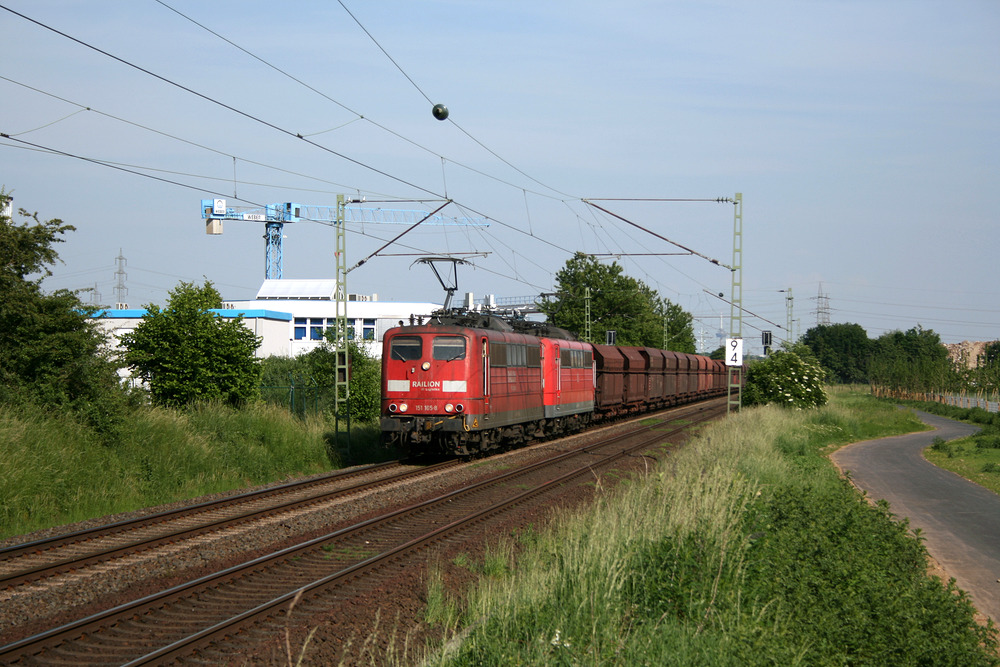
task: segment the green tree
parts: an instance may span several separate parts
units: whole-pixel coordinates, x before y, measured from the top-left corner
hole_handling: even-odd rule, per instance
[[[155,402],[171,406],[180,406],[199,401],[220,400],[232,405],[239,405],[259,397],[261,372],[259,361],[254,354],[261,340],[244,326],[242,316],[226,321],[210,310],[222,307],[221,296],[209,280],[202,287],[182,281],[171,293],[165,310],[151,304],[146,306],[147,313],[133,332],[122,336],[121,343],[125,349],[123,359],[137,377],[145,381]]]
[[[978,360],[978,366],[972,375],[979,388],[989,392],[996,392],[1000,391],[1000,341],[995,341],[986,345],[984,352]]]
[[[748,406],[774,403],[785,407],[804,408],[817,407],[826,404],[827,397],[823,384],[824,372],[817,363],[805,360],[792,350],[777,350],[767,357],[749,364],[742,393],[743,403]]]
[[[809,346],[821,365],[828,370],[832,381],[843,383],[860,383],[867,382],[867,367],[871,344],[865,330],[859,324],[845,323],[822,325],[809,329],[800,341]]]
[[[667,337],[666,342],[653,346],[680,352],[691,353],[696,352],[696,343],[693,326],[693,316],[679,305],[662,298],[659,309],[660,319],[667,323]]]
[[[350,415],[353,420],[369,422],[378,420],[381,404],[381,365],[380,360],[371,355],[365,347],[354,341],[349,341],[348,346],[350,364],[349,369]],[[310,370],[311,375],[321,388],[335,390],[337,366],[335,346],[328,341],[300,357]],[[330,395],[336,396],[331,390]]]
[[[558,295],[554,300],[542,304],[542,310],[550,323],[582,336],[586,328],[586,289],[590,290],[591,325],[594,342],[604,343],[607,330],[616,331],[616,344],[663,348],[665,321],[669,349],[686,352],[695,352],[695,341],[691,316],[677,305],[659,297],[658,293],[641,281],[624,274],[622,267],[615,262],[609,265],[601,263],[591,256],[577,252],[556,275]]]
[[[126,410],[127,396],[119,381],[116,366],[106,351],[105,338],[92,318],[93,309],[85,306],[75,294],[65,289],[46,294],[41,287],[42,280],[51,274],[50,266],[59,261],[54,245],[63,241],[62,236],[75,228],[57,219],[41,222],[36,215],[19,208],[18,215],[25,219],[19,225],[10,217],[0,215],[0,400],[6,403],[28,403],[70,410],[108,437],[112,437]],[[0,210],[8,197],[0,190]]]
[[[958,376],[949,359],[947,351],[936,333],[918,326],[905,332],[895,331],[884,334],[872,342],[872,351],[868,370],[871,383],[891,391],[925,391],[948,390],[956,387]]]

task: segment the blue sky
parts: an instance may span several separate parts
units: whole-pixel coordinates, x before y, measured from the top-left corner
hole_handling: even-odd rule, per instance
[[[830,321],[860,323],[871,336],[919,325],[937,331],[945,342],[1000,338],[996,187],[1000,179],[1000,3],[991,1],[667,2],[498,2],[455,1],[344,3],[398,65],[394,64],[338,2],[46,1],[0,0],[0,134],[0,182],[22,207],[78,227],[59,248],[63,260],[47,287],[96,288],[105,303],[114,302],[115,256],[125,255],[129,304],[162,303],[176,282],[212,280],[227,299],[251,298],[264,278],[263,226],[229,221],[221,237],[205,236],[199,200],[224,196],[232,204],[285,202],[333,206],[339,192],[379,199],[451,198],[448,215],[491,218],[490,228],[419,228],[349,275],[349,292],[378,293],[382,300],[441,300],[441,289],[426,266],[410,266],[418,255],[485,252],[459,271],[461,293],[529,296],[552,288],[555,274],[573,252],[617,253],[626,271],[701,318],[710,342],[729,306],[708,293],[730,293],[730,272],[695,256],[639,256],[678,249],[581,202],[586,198],[712,199],[743,194],[743,301],[745,337],[786,324],[784,289],[791,287],[800,334],[816,324],[819,290],[829,296]],[[727,265],[733,257],[733,205],[710,202],[604,202],[601,206]],[[321,223],[285,225],[284,276],[291,278],[332,278],[334,233]],[[368,255],[404,228],[352,226],[347,242],[348,266]],[[15,14],[10,9],[125,61],[120,62]],[[448,105],[449,121],[436,121],[428,99]],[[52,153],[50,149],[118,165],[118,169]],[[192,19],[257,56],[258,60],[195,24]]]

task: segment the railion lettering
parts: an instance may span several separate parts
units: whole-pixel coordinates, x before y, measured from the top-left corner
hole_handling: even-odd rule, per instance
[[[412,388],[431,389],[441,389],[441,381],[433,380],[426,380],[424,381],[412,381]]]

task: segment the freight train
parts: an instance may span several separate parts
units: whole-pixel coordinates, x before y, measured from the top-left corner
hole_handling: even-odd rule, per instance
[[[491,314],[471,312],[435,316],[423,324],[396,327],[385,332],[383,339],[381,416],[380,424],[383,443],[413,454],[438,453],[466,456],[578,431],[590,423],[726,394],[728,379],[725,363],[702,356],[652,348],[589,344],[563,330],[537,323],[507,320]]]

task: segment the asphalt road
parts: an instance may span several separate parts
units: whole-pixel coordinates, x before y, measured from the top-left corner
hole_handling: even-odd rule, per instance
[[[918,411],[918,416],[935,430],[852,444],[837,451],[830,458],[844,470],[850,471],[852,481],[872,499],[886,499],[895,515],[909,519],[911,528],[920,528],[929,553],[971,598],[980,612],[1000,623],[1000,496],[925,461],[920,452],[937,437],[949,440],[966,436],[977,431],[977,427]]]

